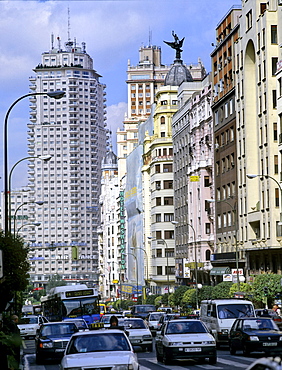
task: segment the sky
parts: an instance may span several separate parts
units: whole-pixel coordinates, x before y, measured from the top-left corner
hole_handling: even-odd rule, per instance
[[[176,52],[162,41],[173,41],[172,30],[181,38],[185,37],[182,56],[184,64],[197,63],[200,57],[208,73],[211,69],[210,54],[212,52],[216,26],[233,5],[240,5],[241,0],[111,0],[96,0],[26,1],[0,1],[0,66],[0,122],[4,122],[7,111],[13,102],[29,92],[29,77],[34,75],[32,69],[41,62],[41,54],[51,49],[51,33],[55,39],[59,36],[63,45],[69,38],[76,39],[77,44],[86,43],[86,52],[93,58],[94,69],[102,76],[99,81],[106,85],[107,123],[113,133],[112,139],[114,151],[116,147],[116,129],[123,127],[122,123],[127,109],[127,99],[126,72],[129,59],[131,65],[136,66],[139,60],[139,47],[151,44],[162,48],[162,64],[172,65]],[[8,127],[8,151],[9,169],[19,160],[27,156],[27,125],[29,117],[29,99],[23,99],[14,107],[9,116]],[[14,168],[12,179],[12,189],[17,189],[27,184],[27,161],[23,161]],[[0,190],[3,190],[3,160],[0,164]],[[3,133],[0,138],[0,149],[3,154]]]

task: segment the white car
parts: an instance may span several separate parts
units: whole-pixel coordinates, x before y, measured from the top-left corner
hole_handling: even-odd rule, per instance
[[[21,337],[25,339],[26,338],[31,338],[29,337],[35,338],[37,330],[39,329],[41,324],[49,322],[48,321],[45,317],[41,316],[33,315],[29,315],[23,317],[19,319],[18,328],[19,328]]]
[[[112,369],[122,370],[127,369],[138,370],[139,368],[137,357],[126,335],[122,330],[114,329],[100,329],[98,330],[79,332],[73,335],[70,340],[65,351],[65,353],[60,365],[60,370],[79,369]]]
[[[152,335],[148,326],[144,321],[143,319],[139,318],[125,318],[124,321],[124,328],[132,345],[135,346],[140,346],[144,352],[147,348],[148,351],[152,351],[153,347],[152,342],[153,340]]]
[[[172,360],[176,360],[180,359],[184,360],[189,359],[202,359],[209,358],[209,364],[216,364],[217,360],[216,345],[215,338],[209,333],[207,328],[204,323],[199,320],[191,319],[177,319],[168,321],[164,324],[160,332],[157,332],[156,341],[156,356],[158,361],[162,361],[166,364],[169,364]]]
[[[103,323],[105,329],[106,328],[110,328],[110,320],[112,316],[115,316],[118,320],[119,325],[123,325],[122,324],[124,317],[122,315],[118,314],[105,314],[101,317],[100,322]]]
[[[148,316],[146,320],[146,321],[153,336],[155,337],[158,326],[159,321],[162,316],[166,313],[157,311],[158,312],[151,312]]]

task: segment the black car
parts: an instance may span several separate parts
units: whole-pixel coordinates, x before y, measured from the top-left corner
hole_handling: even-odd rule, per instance
[[[75,323],[71,322],[50,322],[42,325],[38,330],[35,338],[36,358],[36,363],[40,364],[48,358],[53,359],[60,359],[63,357],[65,349],[70,339],[73,334],[79,331],[79,330]]]
[[[271,318],[255,317],[257,318],[240,318],[236,319],[231,328],[229,335],[229,344],[230,354],[235,355],[237,350],[242,350],[244,355],[247,356],[252,352],[264,352],[268,355],[273,354],[281,354],[282,350],[282,333]]]

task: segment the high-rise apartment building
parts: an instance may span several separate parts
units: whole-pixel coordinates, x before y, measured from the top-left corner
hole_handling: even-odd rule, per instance
[[[45,95],[35,96],[30,99],[30,121],[28,125],[28,154],[34,156],[48,154],[53,156],[47,166],[43,166],[42,160],[32,159],[29,163],[29,176],[30,200],[44,200],[44,207],[30,208],[30,219],[42,223],[34,232],[34,240],[33,265],[30,272],[31,280],[38,285],[44,284],[52,274],[60,274],[64,280],[98,282],[98,247],[97,226],[99,222],[99,199],[101,184],[101,162],[106,153],[107,140],[105,110],[105,87],[99,80],[100,76],[93,68],[93,61],[86,51],[85,42],[81,47],[74,41],[68,40],[62,48],[59,37],[55,48],[53,37],[50,50],[43,53],[41,61],[34,69],[34,76],[30,78],[30,91],[41,93],[60,90],[65,92],[65,96],[59,100],[51,100]]]

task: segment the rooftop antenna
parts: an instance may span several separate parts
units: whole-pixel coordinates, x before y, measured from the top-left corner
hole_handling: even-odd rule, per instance
[[[51,37],[51,51],[54,47],[54,35],[52,32]]]
[[[68,41],[70,41],[70,10],[68,6]]]
[[[149,29],[149,48],[151,46],[152,38],[152,32],[150,28]]]

